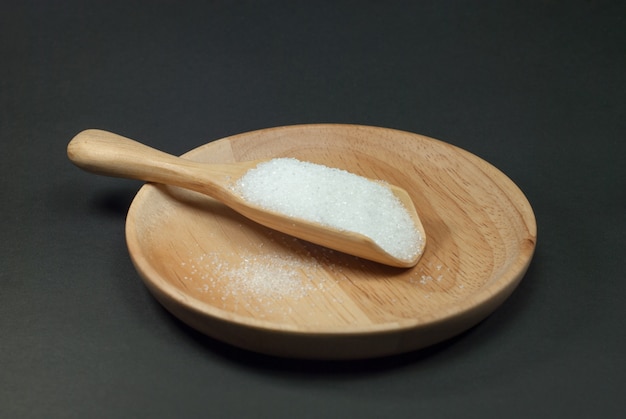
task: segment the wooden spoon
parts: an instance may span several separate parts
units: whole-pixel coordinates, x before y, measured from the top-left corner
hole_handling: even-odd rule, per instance
[[[426,235],[409,194],[403,189],[390,185],[392,191],[408,210],[422,238],[421,250],[410,260],[397,258],[384,250],[370,238],[361,234],[343,231],[327,226],[273,212],[247,202],[233,190],[232,185],[249,170],[263,161],[252,161],[223,164],[209,164],[192,161],[162,152],[130,139],[106,131],[91,129],[80,133],[71,140],[67,148],[68,157],[76,165],[84,170],[99,174],[140,180],[176,186],[202,193],[218,200],[242,215],[265,226],[313,243],[366,259],[397,267],[412,267],[417,263],[423,252]]]

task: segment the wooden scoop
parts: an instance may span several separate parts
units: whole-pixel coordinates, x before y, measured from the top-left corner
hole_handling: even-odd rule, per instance
[[[247,171],[257,166],[261,161],[251,161],[223,164],[209,164],[192,161],[165,153],[124,137],[106,131],[91,129],[82,132],[75,136],[68,145],[67,151],[69,159],[76,165],[84,170],[99,174],[171,185],[202,193],[220,201],[232,209],[246,217],[265,226],[298,238],[342,252],[395,267],[413,267],[422,255],[425,241],[424,230],[410,197],[404,189],[390,185],[391,190],[399,199],[410,213],[416,228],[422,236],[422,248],[411,260],[400,259],[385,251],[369,237],[361,234],[343,231],[327,226],[267,210],[248,202],[231,188]]]

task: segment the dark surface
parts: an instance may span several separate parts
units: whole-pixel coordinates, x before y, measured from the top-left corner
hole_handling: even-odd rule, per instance
[[[397,2],[343,1],[314,2],[212,1],[0,2],[0,138],[2,188],[0,294],[0,418],[56,417],[98,418],[149,417],[392,417],[586,417],[609,418],[626,417],[626,290],[624,254],[626,242],[626,2],[592,1]],[[355,123],[395,128],[428,135],[465,148],[497,166],[520,186],[535,209],[539,229],[538,246],[529,272],[515,294],[489,318],[467,333],[433,348],[396,357],[352,363],[329,363],[290,361],[247,353],[197,334],[168,314],[148,293],[132,266],[125,247],[124,216],[139,182],[93,176],[71,166],[64,153],[67,142],[82,128],[104,128],[178,155],[214,139],[259,128],[315,122]]]

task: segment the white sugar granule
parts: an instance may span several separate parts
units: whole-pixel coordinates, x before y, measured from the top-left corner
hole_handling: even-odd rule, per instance
[[[402,203],[384,183],[376,182],[343,170],[298,160],[293,158],[276,158],[260,164],[238,180],[236,189],[247,201],[265,208],[291,217],[303,219],[342,230],[361,234],[370,238],[384,250],[395,257],[405,260],[411,260],[419,251],[422,239],[408,212]]]
[[[324,285],[320,283],[315,286],[312,281],[313,276],[320,267],[317,261],[302,259],[296,256],[288,256],[268,254],[254,254],[246,252],[242,254],[227,253],[229,254],[215,253],[204,254],[188,263],[183,262],[180,266],[189,266],[191,276],[184,276],[185,280],[199,280],[204,282],[198,291],[207,292],[219,286],[225,296],[253,297],[257,299],[268,298],[281,298],[285,297],[296,298],[304,297],[307,293]]]
[[[232,294],[249,293],[257,297],[276,297],[286,296],[298,298],[305,295],[314,288],[306,279],[307,271],[312,267],[295,258],[258,255],[243,259],[239,264],[221,272],[224,279],[228,280],[228,288]]]

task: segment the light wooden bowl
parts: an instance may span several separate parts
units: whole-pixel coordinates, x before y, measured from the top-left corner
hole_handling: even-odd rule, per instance
[[[519,188],[499,170],[478,157],[449,144],[412,133],[382,128],[353,125],[320,124],[279,127],[236,135],[206,144],[185,154],[185,158],[210,163],[230,162],[287,156],[342,169],[370,178],[382,179],[408,190],[424,225],[428,241],[424,255],[413,269],[394,268],[335,252],[256,225],[211,198],[179,188],[150,184],[143,186],[132,203],[127,217],[126,236],[132,261],[152,294],[166,309],[188,325],[212,337],[249,350],[279,356],[315,359],[356,359],[396,354],[414,350],[445,340],[473,326],[490,314],[512,293],[527,270],[535,248],[536,224],[532,208]]]

